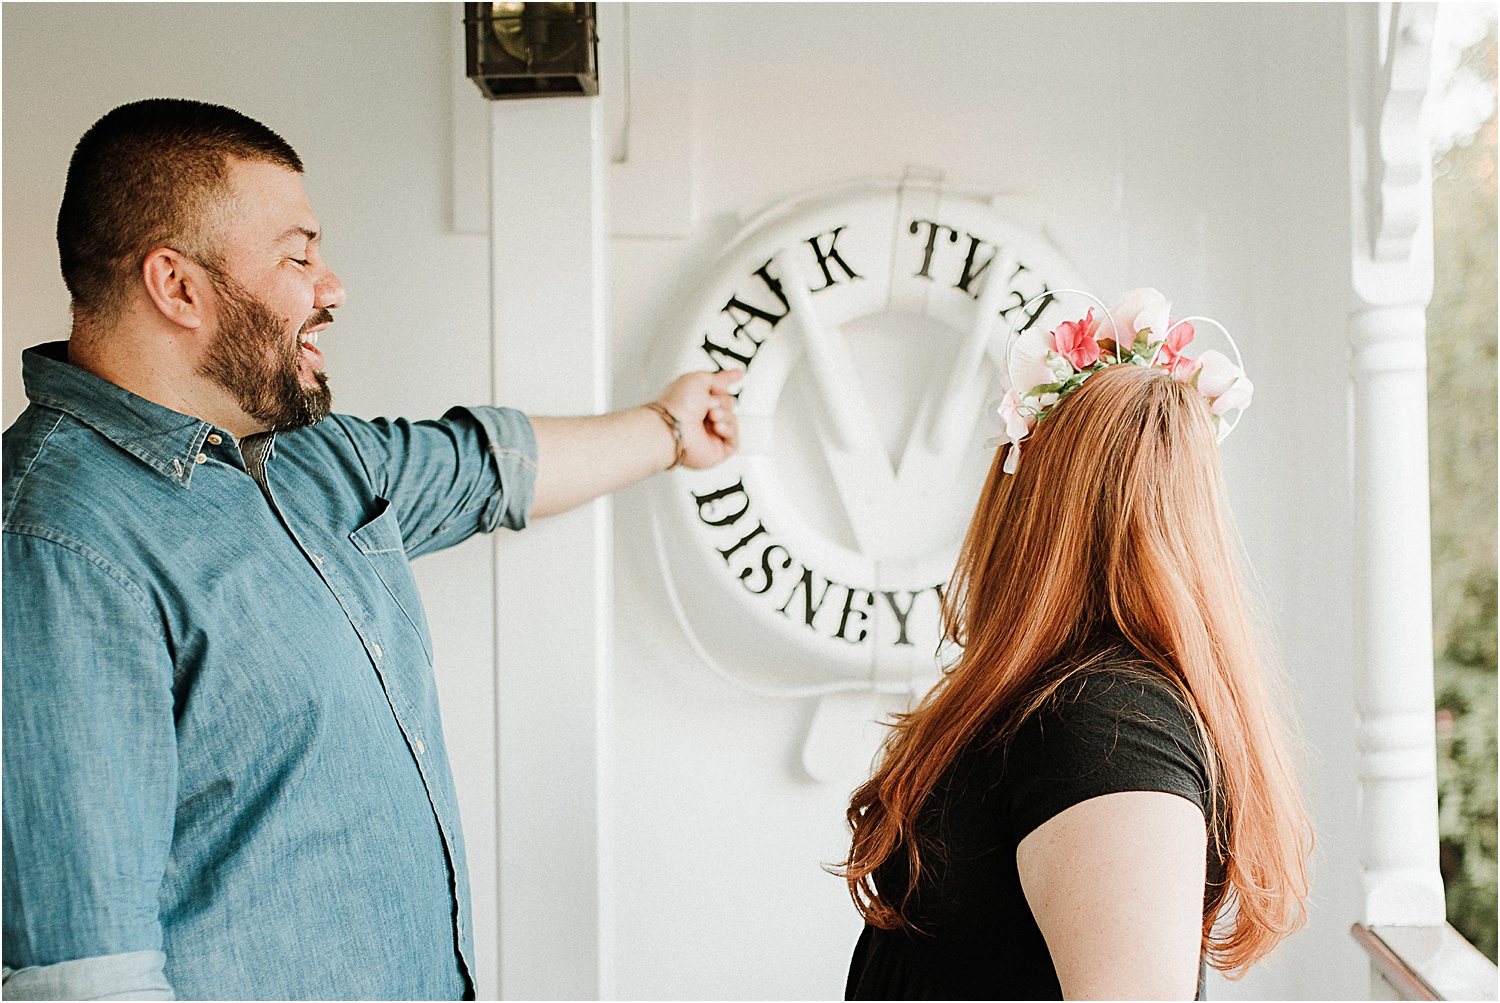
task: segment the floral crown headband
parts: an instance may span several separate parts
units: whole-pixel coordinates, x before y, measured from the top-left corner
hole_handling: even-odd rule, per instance
[[[1193,386],[1209,404],[1220,443],[1236,427],[1253,394],[1253,384],[1245,375],[1238,347],[1223,325],[1205,316],[1170,320],[1170,302],[1154,288],[1130,290],[1110,309],[1094,296],[1075,290],[1054,290],[1028,301],[1025,311],[1035,302],[1062,294],[1081,295],[1098,305],[1103,314],[1097,319],[1091,306],[1083,319],[1063,322],[1049,333],[1034,327],[1013,340],[1007,356],[1008,389],[998,408],[1009,450],[1002,471],[1013,475],[1020,457],[1020,444],[1062,398],[1083,384],[1091,375],[1109,366],[1124,363],[1166,369],[1173,378]],[[1220,351],[1207,350],[1192,358],[1184,354],[1196,335],[1193,321],[1213,325],[1223,334],[1236,358],[1232,361]],[[1109,333],[1101,338],[1101,326],[1108,321]],[[1222,417],[1233,410],[1233,419],[1225,422]],[[1030,388],[1018,395],[1016,387]]]

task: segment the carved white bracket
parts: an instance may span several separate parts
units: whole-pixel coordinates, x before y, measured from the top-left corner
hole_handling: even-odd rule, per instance
[[[1425,311],[1432,289],[1431,179],[1430,148],[1419,116],[1428,78],[1433,7],[1422,3],[1349,6],[1351,234],[1350,372],[1353,433],[1352,486],[1357,547],[1358,688],[1363,922],[1373,925],[1435,927],[1444,924],[1444,892],[1439,870],[1433,686],[1429,496],[1426,420]]]
[[[1407,261],[1420,226],[1425,206],[1430,204],[1430,184],[1425,183],[1431,152],[1421,114],[1430,79],[1431,45],[1436,3],[1380,3],[1381,64],[1372,81],[1371,114],[1366,123],[1369,164],[1367,199],[1370,253],[1377,262]]]

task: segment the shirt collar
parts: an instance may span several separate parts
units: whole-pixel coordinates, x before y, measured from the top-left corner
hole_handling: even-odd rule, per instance
[[[208,435],[216,430],[210,423],[153,403],[113,383],[67,362],[67,342],[54,342],[23,350],[23,381],[29,399],[39,405],[62,411],[92,428],[166,477],[187,489]],[[226,442],[234,443],[233,435],[218,429]]]

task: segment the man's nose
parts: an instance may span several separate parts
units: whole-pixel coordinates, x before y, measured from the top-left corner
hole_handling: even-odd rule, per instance
[[[315,307],[333,309],[342,305],[346,298],[346,292],[341,282],[331,270],[325,269],[324,275],[319,279],[315,287],[316,297]]]

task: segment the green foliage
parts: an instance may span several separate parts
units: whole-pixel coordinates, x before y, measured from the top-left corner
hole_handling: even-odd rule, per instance
[[[1497,329],[1496,120],[1493,115],[1473,140],[1441,153],[1434,166],[1435,291],[1428,312],[1428,376],[1433,566],[1433,603],[1436,669],[1440,847],[1449,921],[1494,961],[1496,957],[1497,871],[1496,728]],[[1495,80],[1496,39],[1493,31],[1464,58]]]

